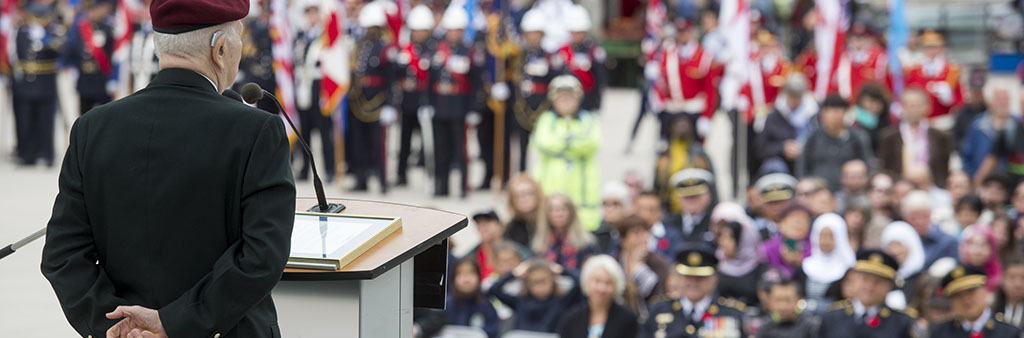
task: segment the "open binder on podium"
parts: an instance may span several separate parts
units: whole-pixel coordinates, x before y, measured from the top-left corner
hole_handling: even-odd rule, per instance
[[[401,218],[395,217],[366,216],[305,212],[296,212],[291,242],[291,250],[287,266],[290,267],[329,270],[337,271],[349,264],[372,247],[401,227]]]

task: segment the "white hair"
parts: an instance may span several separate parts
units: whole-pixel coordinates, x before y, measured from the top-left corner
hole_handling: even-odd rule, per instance
[[[629,190],[627,186],[623,182],[619,181],[608,181],[603,185],[602,190],[601,197],[604,199],[612,198],[620,200],[623,204],[624,207],[628,207],[628,203],[630,202],[629,194]]]
[[[157,56],[161,58],[166,55],[189,59],[194,59],[201,58],[208,54],[214,43],[216,38],[215,34],[219,31],[227,38],[239,38],[241,32],[236,32],[238,25],[233,21],[230,22],[195,30],[178,34],[170,34],[154,32],[154,43],[156,48]]]
[[[593,275],[598,270],[604,270],[611,276],[615,284],[614,289],[613,299],[622,294],[626,286],[625,274],[617,261],[609,255],[602,254],[593,256],[586,260],[581,270],[580,285],[582,291],[585,295],[589,295],[589,291],[588,282]]]
[[[931,210],[932,207],[929,194],[927,192],[920,190],[916,190],[907,194],[902,201],[901,207],[904,214],[918,210]]]

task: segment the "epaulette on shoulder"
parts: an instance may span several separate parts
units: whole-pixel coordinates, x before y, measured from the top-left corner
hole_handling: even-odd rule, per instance
[[[850,300],[846,299],[847,300],[841,300],[833,302],[828,306],[828,311],[832,311],[842,309],[846,307],[851,305],[851,304]]]
[[[747,306],[746,304],[740,301],[733,298],[719,297],[717,302],[721,305],[735,309],[745,313]]]
[[[908,307],[902,310],[898,310],[896,311],[907,315],[913,319],[917,319],[919,315],[919,311],[914,308],[910,307]]]

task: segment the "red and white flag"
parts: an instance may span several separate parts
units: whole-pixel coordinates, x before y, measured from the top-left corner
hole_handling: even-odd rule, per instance
[[[0,0],[0,80],[11,74],[11,68],[14,48],[13,47],[14,41],[10,38],[14,36],[13,17],[17,4],[18,0]]]
[[[817,74],[816,81],[813,85],[815,98],[821,102],[828,93],[830,84],[836,75],[845,46],[845,35],[849,25],[849,17],[845,10],[847,0],[815,0],[815,8],[817,12],[818,20],[816,24],[814,40],[818,58],[815,66]]]
[[[325,115],[332,114],[338,107],[348,89],[351,79],[349,58],[350,46],[345,43],[345,21],[346,16],[344,0],[333,0],[327,2],[323,7],[329,16],[326,23],[322,37],[324,46],[321,56],[321,69],[322,73],[320,103],[320,107]]]
[[[741,112],[749,112],[755,104],[750,95],[744,95],[744,87],[750,86],[750,73],[757,71],[757,67],[752,67],[749,6],[746,0],[725,0],[721,2],[719,28],[728,43],[725,53],[725,72],[719,87],[721,99],[721,108],[725,111],[735,109]]]
[[[288,16],[288,0],[272,0],[271,7],[270,25],[272,42],[273,65],[276,81],[276,95],[291,120],[297,122],[296,107],[294,99],[295,95],[293,67],[293,60],[292,31]],[[295,142],[296,136],[289,127],[285,127],[291,142]]]

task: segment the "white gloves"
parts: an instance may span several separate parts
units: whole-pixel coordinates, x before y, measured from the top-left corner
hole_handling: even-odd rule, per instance
[[[386,126],[388,126],[395,122],[398,118],[396,109],[391,106],[385,106],[381,108],[380,115],[380,123]]]
[[[702,138],[705,137],[710,130],[710,119],[704,116],[700,116],[697,120],[695,125],[697,134]]]
[[[417,113],[420,118],[430,119],[434,116],[435,112],[434,108],[431,106],[422,106],[418,109]]]
[[[510,95],[510,90],[506,83],[502,82],[497,82],[499,83],[494,83],[491,87],[491,97],[496,100],[500,101],[504,101],[508,99]]]
[[[467,114],[466,121],[466,123],[474,127],[479,125],[481,121],[482,117],[481,116],[478,112],[472,111]]]
[[[952,104],[953,100],[953,93],[951,88],[947,82],[934,82],[930,87],[931,91],[939,100],[943,105],[948,105]]]

